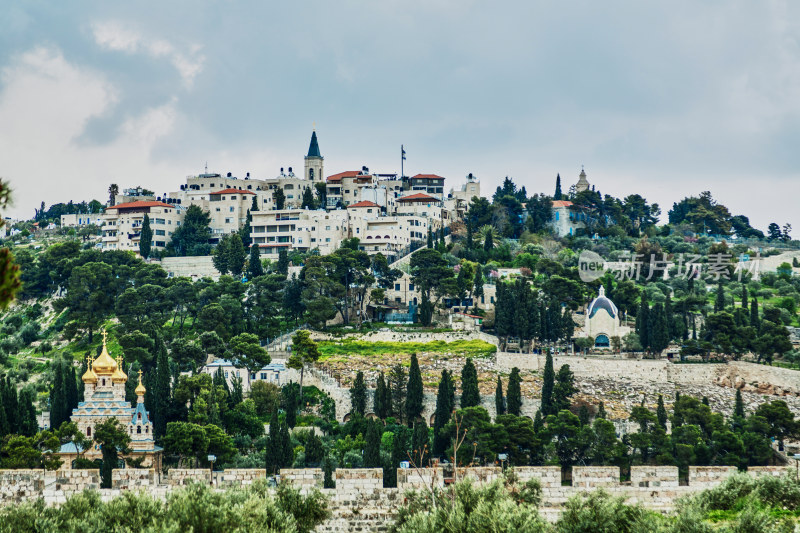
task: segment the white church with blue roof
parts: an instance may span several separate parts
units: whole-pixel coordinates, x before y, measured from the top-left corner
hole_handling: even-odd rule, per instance
[[[583,331],[579,336],[586,337],[592,337],[595,341],[595,348],[610,348],[612,337],[620,337],[620,339],[630,332],[631,328],[620,324],[619,312],[617,307],[610,299],[605,296],[605,289],[601,284],[598,296],[588,306],[585,315],[585,325]]]

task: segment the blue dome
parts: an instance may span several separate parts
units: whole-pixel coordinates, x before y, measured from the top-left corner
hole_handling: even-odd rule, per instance
[[[605,291],[603,286],[601,286],[598,297],[591,302],[587,310],[590,319],[601,309],[602,309],[608,312],[609,315],[613,318],[617,318],[618,311],[614,303],[605,296]]]

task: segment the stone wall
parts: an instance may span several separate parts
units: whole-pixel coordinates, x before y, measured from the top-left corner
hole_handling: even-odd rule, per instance
[[[714,486],[719,484],[737,471],[736,467],[730,466],[689,466],[689,474],[688,479],[689,485],[703,489]]]
[[[679,476],[678,467],[674,466],[631,466],[631,487],[679,487]]]
[[[418,489],[424,489],[434,487],[444,487],[444,473],[441,467],[434,468],[418,468],[398,469],[397,474],[397,486],[399,490]]]
[[[300,488],[312,488],[310,487],[322,488],[324,484],[324,474],[321,468],[307,468],[305,469],[280,469],[280,475],[281,481],[286,481],[293,486]]]
[[[590,489],[619,485],[620,479],[620,471],[619,467],[600,467],[596,466],[584,467],[576,467],[572,467],[572,487],[580,489]]]
[[[457,470],[459,480],[470,478],[477,484],[488,484],[498,479],[502,476],[502,471],[500,467],[459,467]]]
[[[251,484],[258,479],[266,479],[266,469],[230,469],[220,472],[214,472],[214,482],[216,486],[221,487],[246,486]]]
[[[54,490],[59,491],[64,491],[65,493],[80,492],[86,489],[98,489],[100,485],[100,476],[99,469],[63,469],[55,472],[55,483]],[[52,472],[47,472],[45,478],[47,486],[53,486],[46,480]]]
[[[14,503],[29,499],[34,499],[40,495],[44,488],[44,470],[18,470],[10,469],[8,470],[0,470],[0,502],[7,503]]]
[[[116,469],[112,471],[112,489],[126,490],[135,489],[143,487],[151,487],[158,484],[158,479],[156,473],[153,469],[137,469],[128,468],[124,469]]]
[[[166,484],[172,486],[182,486],[194,482],[198,482],[206,484],[211,484],[211,473],[209,469],[169,469],[166,479]]]
[[[752,466],[748,467],[747,474],[755,477],[765,475],[770,476],[796,475],[797,470],[789,466]]]
[[[337,492],[361,491],[383,488],[383,471],[379,468],[357,468],[355,469],[337,469],[334,474]]]
[[[561,483],[562,475],[560,466],[550,466],[538,467],[525,466],[521,467],[514,467],[513,470],[521,484],[529,480],[534,479],[538,480],[543,489],[548,488],[560,487]]]
[[[195,280],[207,277],[215,280],[219,280],[220,274],[213,264],[212,256],[195,256],[191,257],[166,257],[160,260],[161,265],[164,270],[173,277],[187,277]]]

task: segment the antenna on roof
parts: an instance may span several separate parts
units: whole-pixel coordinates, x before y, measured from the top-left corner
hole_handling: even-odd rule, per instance
[[[207,162],[206,160],[205,167],[205,174],[209,173],[208,172],[208,167]]]

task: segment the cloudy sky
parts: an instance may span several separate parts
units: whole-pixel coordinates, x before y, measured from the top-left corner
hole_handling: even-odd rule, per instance
[[[30,217],[39,203],[106,198],[109,183],[146,186],[160,193],[177,189],[187,175],[202,172],[207,160],[209,170],[273,178],[282,166],[300,168],[315,123],[327,174],[366,166],[378,172],[398,172],[401,142],[407,149],[406,173],[429,172],[445,176],[452,187],[474,172],[488,193],[507,175],[533,192],[552,192],[556,172],[568,183],[575,181],[582,165],[599,191],[617,196],[638,192],[667,211],[675,200],[705,190],[761,228],[773,221],[800,226],[797,202],[800,197],[800,2],[711,0],[653,2],[577,0],[562,2],[482,2],[466,0],[294,2],[232,1],[5,1],[0,16],[0,175],[10,180],[16,201],[10,215]]]

